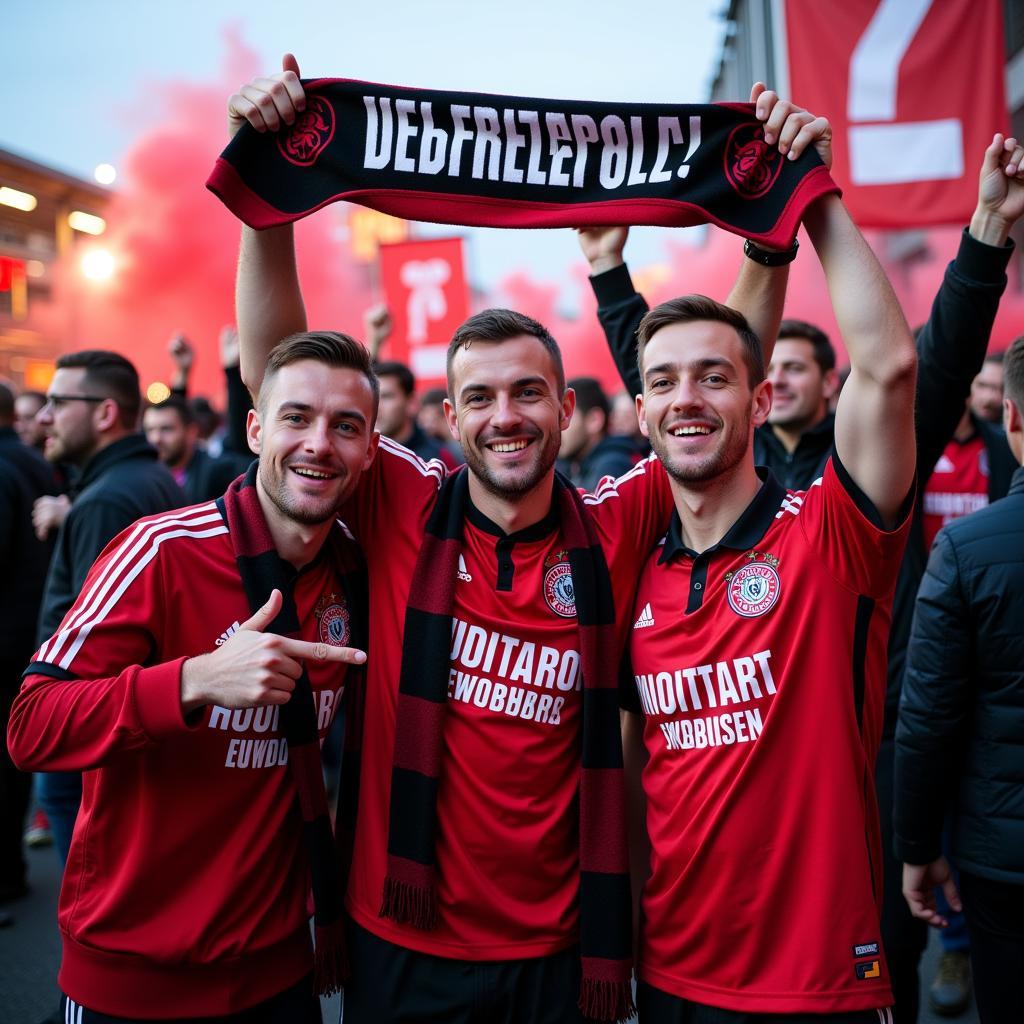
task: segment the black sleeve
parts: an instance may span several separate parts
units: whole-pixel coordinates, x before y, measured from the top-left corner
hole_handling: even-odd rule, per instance
[[[928,864],[942,853],[942,832],[946,807],[955,792],[956,749],[966,721],[971,653],[969,614],[954,543],[944,529],[936,539],[918,595],[909,643],[895,739],[894,824],[894,847],[897,860],[913,864]]]
[[[962,416],[972,380],[981,369],[1000,299],[1007,283],[1006,269],[1014,244],[997,247],[978,242],[964,229],[956,259],[949,264],[927,321],[919,334],[917,345],[919,360],[916,408],[917,448],[919,483],[922,490]]]
[[[247,458],[250,454],[246,432],[247,413],[252,407],[252,401],[248,390],[243,383],[239,366],[224,368],[226,384],[227,403],[225,419],[226,433],[224,440],[224,448]]]
[[[64,526],[69,529],[69,540],[72,563],[72,592],[77,597],[94,562],[109,542],[136,520],[134,515],[126,515],[125,511],[116,501],[88,501],[86,507],[72,505]]]
[[[598,317],[604,331],[607,343],[617,369],[628,393],[634,396],[642,391],[642,384],[636,360],[636,332],[642,318],[649,308],[644,298],[635,291],[627,266],[623,264],[603,273],[592,276],[590,282],[598,302]]]

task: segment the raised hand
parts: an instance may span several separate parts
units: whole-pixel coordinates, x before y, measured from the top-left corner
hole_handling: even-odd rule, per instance
[[[593,227],[576,228],[581,249],[591,268],[591,274],[602,273],[624,263],[623,253],[630,229],[626,226],[593,226]]]
[[[298,115],[305,109],[305,93],[300,80],[299,66],[295,57],[288,53],[283,56],[281,73],[268,77],[258,78],[242,86],[240,90],[230,97],[228,105],[228,136],[232,138],[246,121],[259,132],[278,131],[282,125],[293,125]]]
[[[775,92],[767,89],[764,83],[756,82],[751,89],[750,102],[755,103],[755,115],[764,125],[764,139],[769,145],[777,143],[779,152],[792,160],[797,159],[809,145],[813,144],[826,168],[832,169],[832,128],[826,117],[818,117],[789,101],[780,99]]]

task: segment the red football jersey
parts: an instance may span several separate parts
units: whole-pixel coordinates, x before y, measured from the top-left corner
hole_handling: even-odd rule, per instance
[[[753,1013],[824,1013],[883,1007],[892,1001],[879,935],[880,843],[872,774],[884,707],[887,638],[893,590],[909,522],[888,533],[840,464],[833,459],[807,492],[787,492],[772,476],[720,543],[699,555],[683,547],[677,515],[662,547],[651,554],[638,586],[630,650],[635,687],[624,691],[624,705],[645,715],[644,740],[649,758],[643,777],[652,850],[651,875],[644,891],[639,976],[654,987],[698,1003]]]
[[[436,859],[440,913],[440,926],[428,932],[379,917],[386,861],[391,773],[406,604],[424,529],[446,470],[436,460],[428,464],[384,437],[376,461],[363,476],[346,520],[367,553],[370,576],[370,651],[356,843],[347,901],[352,918],[371,932],[402,947],[456,959],[489,960],[544,956],[577,942],[578,822],[576,799],[580,769],[581,676],[574,602],[565,547],[554,515],[518,533],[507,535],[474,508],[468,515],[456,590],[443,759],[439,782]],[[617,482],[603,481],[596,494],[585,498],[602,538],[616,595],[620,638],[628,626],[629,599],[647,552],[660,534],[672,501],[666,477],[657,462],[645,461]]]
[[[987,450],[980,435],[976,434],[964,442],[950,441],[936,465],[923,491],[923,527],[926,549],[930,549],[939,530],[954,519],[967,515],[989,505],[989,479],[990,475]]]
[[[299,981],[312,967],[307,908],[309,876],[295,785],[288,766],[289,748],[278,727],[279,709],[269,706],[239,710],[209,705],[185,722],[180,703],[180,672],[184,659],[217,650],[251,615],[224,519],[213,502],[143,519],[113,539],[98,559],[57,633],[40,648],[12,711],[9,734],[12,756],[27,769],[82,772],[83,795],[61,888],[58,916],[64,951],[59,981],[66,994],[93,1009],[118,1017],[145,1018],[158,1005],[177,1017],[222,1016],[255,1004]],[[297,575],[294,591],[302,639],[340,645],[348,642],[348,609],[326,551]],[[309,661],[307,667],[323,739],[343,693],[344,666]]]

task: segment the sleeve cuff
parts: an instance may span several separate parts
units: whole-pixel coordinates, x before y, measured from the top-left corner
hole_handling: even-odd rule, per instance
[[[590,277],[589,279],[599,305],[603,307],[631,299],[637,295],[627,265],[624,263],[609,270]]]
[[[152,738],[184,731],[189,727],[183,716],[181,706],[181,675],[183,663],[186,659],[182,657],[169,662],[140,669],[134,683],[134,701],[142,728]]]
[[[941,842],[911,841],[895,835],[893,839],[893,851],[898,861],[917,866],[930,864],[941,855]]]
[[[839,458],[838,454],[833,450],[831,457],[833,468],[838,479],[843,488],[865,519],[881,533],[894,534],[901,530],[912,513],[917,490],[917,481],[916,476],[895,518],[895,524],[890,528],[885,525],[879,512],[874,504],[853,479]]]
[[[1010,239],[1002,246],[995,246],[980,242],[971,236],[968,229],[964,227],[959,248],[954,264],[958,271],[970,279],[985,283],[999,283],[1004,282],[1007,266],[1014,249],[1014,241]]]

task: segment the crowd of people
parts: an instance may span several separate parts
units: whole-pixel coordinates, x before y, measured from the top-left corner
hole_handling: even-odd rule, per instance
[[[227,403],[223,419],[190,391],[193,345],[175,336],[171,397],[142,408],[138,374],[126,357],[96,349],[61,356],[46,395],[0,385],[2,698],[10,756],[4,758],[0,892],[5,911],[28,887],[23,843],[32,791],[63,865],[59,1018],[84,1024],[170,1019],[269,1024],[321,1021],[320,995],[343,989],[346,1023],[620,1021],[663,1024],[916,1021],[928,924],[941,927],[946,949],[932,1004],[954,1013],[974,986],[982,1022],[1024,1020],[1024,669],[1019,595],[1024,585],[1024,336],[999,355],[987,351],[1024,202],[1024,147],[998,134],[980,158],[978,202],[924,324],[911,332],[882,268],[835,193],[810,205],[803,224],[824,278],[849,365],[818,325],[784,317],[788,267],[798,253],[746,242],[726,300],[688,294],[649,308],[628,274],[624,226],[579,229],[601,325],[623,386],[611,396],[594,377],[566,377],[557,342],[539,322],[515,310],[482,310],[458,328],[447,351],[447,388],[419,393],[409,367],[379,358],[393,325],[385,307],[367,311],[362,341],[306,323],[291,226],[242,230],[235,328],[220,337]],[[229,128],[275,132],[303,118],[307,98],[290,55],[281,73],[247,83],[229,101]],[[750,95],[767,144],[794,158],[811,148],[831,167],[830,124],[757,84]]]

